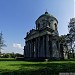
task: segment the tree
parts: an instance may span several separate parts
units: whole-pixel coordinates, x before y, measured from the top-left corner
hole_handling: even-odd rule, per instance
[[[0,53],[1,55],[1,50],[2,50],[4,46],[7,46],[4,44],[4,40],[2,32],[0,34]]]
[[[75,45],[75,18],[71,18],[73,19],[70,19],[69,26],[68,24],[69,34],[67,34],[66,40],[67,40],[69,52],[72,53],[74,59],[74,55]]]
[[[68,50],[66,41],[65,37],[66,39],[66,35],[63,35],[59,36],[60,49],[60,52],[63,60],[64,58],[64,54],[68,55],[66,54],[68,54]]]
[[[59,36],[59,42],[63,44],[65,44],[66,40],[65,39],[66,35],[63,35]]]

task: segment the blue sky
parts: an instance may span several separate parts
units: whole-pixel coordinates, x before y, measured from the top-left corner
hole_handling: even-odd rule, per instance
[[[41,15],[45,13],[46,9],[47,9],[48,12],[57,18],[59,23],[58,24],[58,30],[60,35],[63,35],[68,33],[68,28],[67,30],[68,23],[70,19],[70,18],[74,17],[74,0],[0,0],[0,31],[4,32],[3,33],[3,35],[5,42],[5,44],[8,46],[4,48],[5,49],[1,51],[6,53],[12,52],[19,53],[23,53],[23,49],[24,43],[25,42],[24,37],[26,36],[26,32],[33,28],[35,28],[35,22],[37,18]]]

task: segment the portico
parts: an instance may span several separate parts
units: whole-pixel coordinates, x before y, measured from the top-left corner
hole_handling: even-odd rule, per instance
[[[24,38],[25,40],[24,53],[24,57],[27,58],[60,58],[60,54],[58,53],[60,53],[59,44],[58,38],[59,36],[57,28],[58,20],[54,17],[51,15],[47,13],[49,12],[45,12],[45,14],[41,15],[36,21],[36,29],[33,29],[28,32],[27,33],[26,37]]]

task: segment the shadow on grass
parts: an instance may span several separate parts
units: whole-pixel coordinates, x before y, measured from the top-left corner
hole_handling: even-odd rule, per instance
[[[28,75],[57,75],[61,72],[75,72],[75,63],[69,63],[71,62],[65,63],[51,63],[47,62],[49,63],[45,62],[47,63],[40,63],[28,64],[30,63],[26,64],[13,64],[9,66],[19,66],[19,70],[15,71],[14,72],[18,74],[19,72],[20,74],[20,72],[25,74]],[[21,75],[22,75],[22,74],[21,73]]]
[[[19,70],[11,71],[12,70],[7,71],[9,70],[0,70],[1,73],[2,71],[2,75],[59,75],[60,72],[75,72],[75,63],[72,63],[75,61],[71,62],[69,62],[65,61],[68,63],[62,63],[62,60],[60,64],[59,61],[57,62],[52,61],[54,62],[28,62],[27,64],[27,62],[20,64],[13,64],[9,65],[8,63],[8,66],[13,66],[14,67],[18,66],[19,68]],[[4,72],[3,73],[3,71],[4,71]],[[1,74],[0,73],[0,75],[1,75]]]

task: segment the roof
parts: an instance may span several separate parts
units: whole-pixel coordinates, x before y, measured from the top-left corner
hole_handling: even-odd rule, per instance
[[[58,23],[58,21],[54,16],[50,14],[46,11],[45,13],[41,15],[38,19],[42,18],[40,17],[46,17],[44,16],[53,18],[56,20],[57,20]]]
[[[45,16],[54,17],[52,15],[47,12],[44,13],[46,14],[42,14],[39,18]]]

